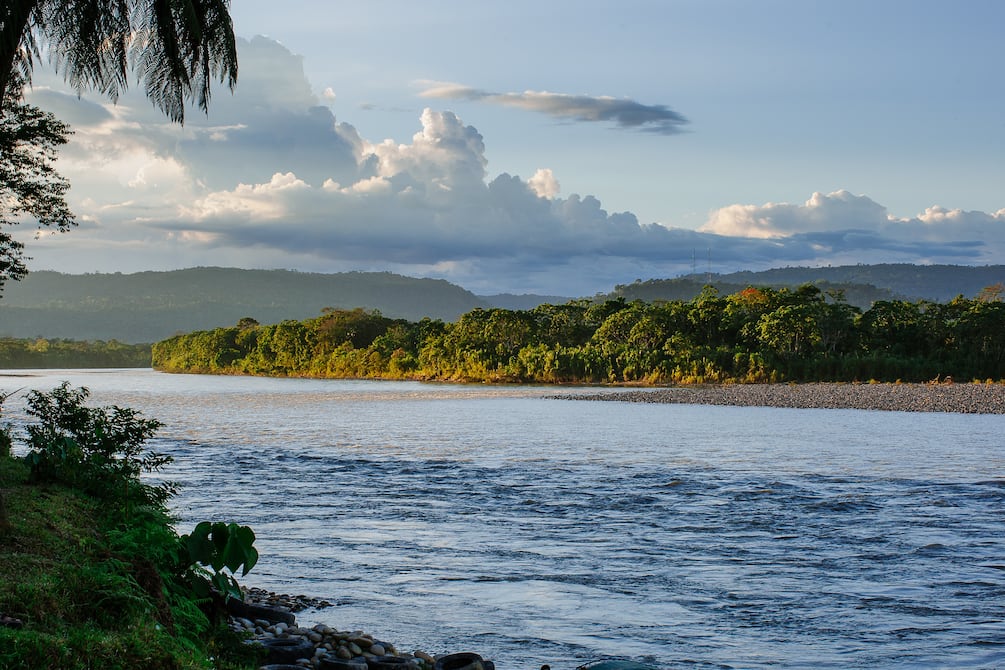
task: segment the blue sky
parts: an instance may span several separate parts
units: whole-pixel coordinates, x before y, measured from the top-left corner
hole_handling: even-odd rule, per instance
[[[70,199],[82,225],[71,233],[27,241],[33,267],[75,272],[156,269],[205,265],[294,268],[308,271],[383,270],[449,279],[477,292],[533,292],[583,296],[637,279],[689,273],[693,255],[717,272],[780,266],[888,262],[1002,264],[1005,250],[1005,92],[1000,32],[1005,23],[1005,4],[998,2],[858,1],[554,1],[491,3],[381,1],[325,3],[241,0],[231,8],[240,44],[241,70],[237,92],[216,89],[208,118],[192,112],[184,128],[171,127],[134,91],[113,104],[98,97],[67,95],[60,78],[38,71],[32,100],[70,122],[77,131],[59,166],[74,184]]]

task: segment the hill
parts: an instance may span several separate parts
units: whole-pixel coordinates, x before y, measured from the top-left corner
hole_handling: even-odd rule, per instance
[[[427,317],[451,320],[472,309],[488,306],[486,302],[462,288],[443,280],[410,278],[390,273],[355,272],[332,274],[306,273],[284,270],[248,270],[206,267],[178,271],[73,275],[43,271],[30,273],[24,281],[7,283],[0,304],[0,336],[116,340],[132,343],[157,341],[178,333],[230,325],[247,316],[264,323],[315,317],[326,307],[377,309],[387,317],[417,320]]]
[[[384,316],[417,321],[425,317],[451,321],[476,308],[498,307],[513,310],[529,310],[542,303],[565,304],[571,298],[561,296],[504,294],[479,296],[444,280],[418,279],[389,273],[357,272],[333,274],[307,273],[285,270],[245,270],[229,268],[205,267],[178,271],[73,275],[43,271],[31,273],[24,281],[7,283],[0,301],[0,337],[114,340],[127,343],[156,342],[177,333],[234,325],[240,318],[251,317],[263,324],[316,317],[325,308],[379,310]],[[779,288],[814,283],[825,291],[842,290],[849,302],[866,310],[874,301],[894,299],[946,301],[958,295],[974,297],[985,287],[1005,282],[1005,266],[969,266],[888,264],[809,268],[781,268],[767,271],[693,275],[671,279],[654,279],[615,287],[611,293],[595,295],[593,299],[689,300],[698,295],[706,283],[711,283],[725,296],[752,285]]]
[[[792,286],[807,283],[828,282],[832,284],[868,285],[891,292],[898,297],[912,301],[923,300],[946,302],[958,296],[973,297],[986,287],[1005,282],[1005,265],[970,266],[948,265],[878,264],[874,265],[857,265],[811,268],[801,267],[781,268],[757,272],[748,271],[712,276],[717,280],[744,285],[755,284]]]
[[[699,294],[705,285],[712,285],[723,295],[735,293],[749,286],[765,286],[774,288],[793,287],[811,282],[824,291],[842,291],[848,303],[867,309],[874,301],[897,299],[913,301],[922,300],[945,302],[959,295],[974,297],[986,287],[1005,282],[1005,265],[979,267],[944,265],[881,264],[814,268],[804,267],[781,268],[757,272],[747,271],[725,274],[696,274],[670,279],[655,279],[616,286],[612,292],[597,298],[624,298],[628,300],[690,300]]]

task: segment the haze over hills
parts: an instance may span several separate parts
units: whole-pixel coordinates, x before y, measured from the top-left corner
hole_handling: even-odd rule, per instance
[[[650,300],[689,300],[697,296],[705,285],[712,285],[725,295],[737,292],[749,286],[792,287],[812,282],[824,291],[841,290],[849,303],[867,309],[874,301],[899,299],[911,301],[924,300],[946,302],[959,295],[974,297],[987,287],[1005,282],[1005,265],[980,266],[881,264],[810,268],[806,267],[781,268],[755,272],[747,271],[727,274],[701,273],[670,279],[653,279],[615,287],[611,293],[599,297]]]
[[[379,309],[386,317],[419,320],[426,316],[449,320],[487,303],[465,289],[443,280],[410,278],[389,273],[354,272],[334,274],[305,273],[285,270],[247,270],[228,268],[203,267],[175,271],[72,275],[50,272],[33,272],[20,282],[8,282],[0,299],[0,336],[116,340],[132,343],[157,341],[178,333],[230,325],[247,316],[266,324],[290,319],[306,319],[319,315],[325,307]]]
[[[385,272],[324,274],[279,270],[247,270],[228,268],[204,267],[177,271],[72,275],[43,271],[31,273],[24,281],[7,283],[0,301],[0,336],[27,338],[39,337],[90,340],[116,340],[132,343],[157,341],[178,333],[232,325],[245,316],[267,323],[316,317],[325,307],[377,309],[387,317],[416,321],[425,317],[453,321],[462,314],[477,308],[531,309],[541,303],[562,304],[573,297],[504,294],[481,297],[444,280],[412,278]],[[726,295],[751,285],[782,287],[812,282],[824,289],[841,289],[851,303],[866,308],[875,300],[900,299],[946,301],[960,294],[972,297],[988,286],[1005,282],[1005,266],[922,266],[894,264],[809,268],[784,268],[766,271],[690,276],[671,279],[655,279],[616,287],[611,293],[596,295],[592,299],[690,300],[709,282]]]
[[[878,264],[811,268],[805,267],[780,268],[757,272],[739,272],[714,276],[715,279],[735,284],[797,285],[805,283],[828,282],[832,284],[845,284],[868,285],[887,290],[897,297],[913,301],[922,300],[945,302],[959,295],[973,297],[986,287],[1005,282],[1005,265],[968,266],[948,265]]]

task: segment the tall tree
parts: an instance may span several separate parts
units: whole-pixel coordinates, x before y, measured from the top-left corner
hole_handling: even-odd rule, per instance
[[[0,10],[0,87],[5,99],[10,94],[9,79],[19,72],[29,84],[33,65],[45,51],[52,63],[78,91],[95,89],[115,100],[127,86],[130,68],[143,86],[149,99],[173,121],[184,122],[186,101],[191,101],[205,111],[208,107],[211,81],[215,78],[233,87],[237,77],[237,53],[228,0],[8,0]]]
[[[4,96],[0,112],[0,228],[0,274],[0,293],[6,280],[20,280],[27,273],[22,243],[16,240],[3,228],[17,224],[21,216],[29,216],[37,220],[40,228],[45,227],[64,232],[74,225],[73,215],[69,209],[64,196],[70,184],[53,167],[58,147],[66,143],[70,129],[51,114],[21,101],[17,95]],[[20,77],[16,76],[11,80],[11,88],[21,89]]]
[[[186,104],[190,102],[207,112],[212,78],[216,78],[233,88],[237,77],[236,43],[227,0],[6,0],[0,8],[0,226],[18,224],[23,217],[33,217],[43,227],[66,232],[75,223],[64,197],[70,184],[52,167],[59,146],[66,143],[69,127],[41,109],[23,103],[24,84],[30,84],[33,65],[45,51],[50,61],[78,91],[95,89],[115,100],[127,86],[130,69],[144,87],[147,97],[173,121],[184,123]],[[22,244],[0,228],[0,290],[7,279],[19,280],[27,273]]]

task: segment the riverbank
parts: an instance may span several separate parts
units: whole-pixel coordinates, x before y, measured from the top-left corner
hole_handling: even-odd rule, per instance
[[[654,403],[797,408],[852,409],[883,411],[964,413],[973,414],[1005,414],[1005,384],[963,383],[834,383],[702,385],[605,393],[554,396],[563,399]]]
[[[154,562],[140,549],[124,552],[128,531],[118,531],[118,542],[109,539],[113,533],[106,503],[62,485],[29,483],[29,465],[23,460],[0,453],[0,668],[7,670],[34,670],[38,668],[129,670],[136,668],[167,670],[206,670],[211,653],[204,639],[195,631],[199,615],[193,602],[169,598]],[[137,543],[146,541],[159,530],[151,523],[135,524],[148,534]],[[242,666],[219,664],[221,670],[237,670]]]
[[[294,615],[308,609],[316,612],[333,607],[330,602],[302,595],[290,596],[253,588],[245,590],[245,603],[232,608],[228,627],[241,636],[264,646],[267,654],[266,661],[271,663],[286,662],[309,668],[317,668],[347,663],[353,658],[358,665],[369,662],[379,667],[392,666],[406,670],[429,670],[435,667],[437,657],[421,650],[400,651],[392,644],[359,630],[338,630],[321,622],[310,627],[299,626]],[[439,658],[451,657],[451,654],[441,654]],[[487,661],[484,666],[486,670],[490,667]]]
[[[226,629],[203,618],[194,602],[160,577],[155,563],[139,546],[128,552],[120,539],[131,531],[113,527],[100,501],[80,491],[57,485],[31,483],[26,461],[0,453],[0,670],[34,670],[38,668],[129,670],[136,668],[168,670],[254,670],[266,663],[289,663],[312,669],[323,668],[322,658],[328,655],[335,659],[368,658],[412,670],[430,669],[447,653],[431,654],[420,650],[398,651],[394,645],[358,630],[340,631],[321,623],[306,629],[296,625],[294,613],[307,609],[318,611],[333,607],[331,602],[303,596],[286,596],[255,589],[246,589],[246,600],[253,605],[241,616],[229,616]],[[156,527],[147,518],[140,536],[160,532],[174,534],[167,526]]]

